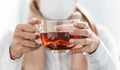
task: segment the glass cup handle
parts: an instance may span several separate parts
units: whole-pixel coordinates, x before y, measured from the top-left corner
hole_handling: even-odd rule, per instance
[[[42,45],[42,41],[40,35],[41,28],[40,24],[37,24],[35,25],[36,29],[35,35],[39,35],[39,38],[35,40],[34,40],[37,44]]]

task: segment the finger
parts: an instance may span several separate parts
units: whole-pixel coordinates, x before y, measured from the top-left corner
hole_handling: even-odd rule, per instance
[[[28,24],[18,24],[16,28],[16,32],[19,31],[27,32],[31,32],[32,33],[36,31],[36,30],[35,26]]]
[[[28,23],[34,25],[35,24],[39,24],[40,23],[40,19],[36,18],[32,18],[32,19],[28,21]]]
[[[71,30],[68,32],[72,35],[76,35],[83,36],[91,37],[91,31],[88,29],[81,29],[75,28]]]
[[[31,47],[23,47],[22,45],[21,50],[21,52],[24,53],[31,52],[29,51],[34,51],[40,48],[41,47],[33,47],[35,48]]]
[[[35,40],[39,38],[39,35],[34,34],[36,33],[23,32],[19,31],[20,32],[14,33],[14,37],[17,38],[19,38],[31,40]]]
[[[22,45],[22,46],[31,47],[35,48],[36,47],[40,47],[40,45],[33,41],[27,40],[23,40],[18,43]]]
[[[81,22],[77,23],[74,23],[74,26],[78,28],[85,29],[89,28],[88,23],[86,22]]]
[[[84,38],[86,39],[70,39],[69,42],[71,44],[83,45],[87,45],[91,44],[91,40],[88,38]]]
[[[68,31],[72,29],[74,27],[71,25],[59,25],[54,28],[58,31]]]
[[[87,45],[83,46],[82,48],[72,49],[71,49],[69,53],[72,54],[80,53],[87,52],[88,52],[88,49],[91,48]]]
[[[73,19],[79,19],[77,18],[83,19],[82,15],[79,11],[75,11],[71,17]]]

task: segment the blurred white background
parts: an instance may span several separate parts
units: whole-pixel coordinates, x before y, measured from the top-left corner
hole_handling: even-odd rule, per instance
[[[120,27],[119,28],[120,23],[119,25],[120,21],[119,19],[120,17],[120,0],[80,0],[80,2],[89,12],[97,21],[98,22],[101,24],[102,24],[107,27],[108,27],[108,28],[113,36],[113,39],[114,37],[116,44],[119,46],[117,46],[119,49],[120,51],[120,31],[119,33]],[[6,30],[7,29],[9,28],[10,29],[14,28],[17,23],[25,22],[28,11],[28,8],[30,0],[0,0],[0,37],[2,37],[2,36]]]

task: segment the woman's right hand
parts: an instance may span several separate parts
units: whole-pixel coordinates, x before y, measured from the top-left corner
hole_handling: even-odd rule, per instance
[[[19,24],[17,25],[15,30],[14,33],[14,37],[12,42],[10,46],[10,53],[11,59],[14,59],[12,60],[20,58],[24,53],[25,53],[39,49],[40,45],[33,40],[35,40],[39,38],[39,35],[36,35],[35,33],[37,29],[36,30],[35,24],[41,23],[40,22],[40,20],[36,18],[34,18],[31,20],[26,24]]]

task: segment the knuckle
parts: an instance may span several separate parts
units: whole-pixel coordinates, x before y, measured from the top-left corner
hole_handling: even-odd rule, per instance
[[[15,44],[19,46],[21,41],[20,42],[17,38],[16,40],[15,38],[14,43]]]
[[[14,33],[13,37],[17,37],[21,36],[22,32],[21,34],[21,26],[17,26],[14,32]]]
[[[23,25],[24,24],[18,24],[16,27],[16,29],[21,29]]]
[[[88,28],[85,32],[87,35],[91,33],[89,31]]]
[[[88,28],[85,32],[86,35],[90,37],[91,35],[91,33],[89,29]]]
[[[15,32],[13,37],[17,38],[18,36],[19,38],[20,34],[19,32]]]

